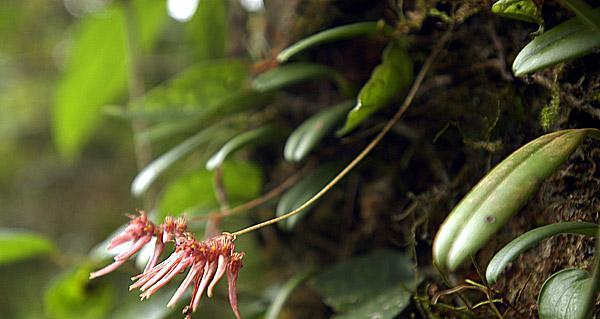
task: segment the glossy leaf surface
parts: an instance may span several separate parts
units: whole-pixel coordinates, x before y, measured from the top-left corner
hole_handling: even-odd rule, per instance
[[[343,118],[347,111],[352,105],[353,102],[347,101],[335,106],[323,110],[310,117],[294,130],[287,140],[284,150],[284,156],[287,161],[298,162],[304,159],[318,144],[328,133],[332,131],[335,127]]]
[[[294,55],[307,49],[321,44],[366,35],[374,34],[378,32],[377,22],[362,22],[340,26],[325,30],[301,40],[287,48],[278,54],[277,59],[280,62],[285,62]]]
[[[495,283],[503,271],[511,261],[518,257],[522,253],[537,244],[542,240],[558,234],[578,234],[592,236],[596,235],[599,228],[597,224],[582,222],[563,222],[544,226],[528,231],[510,242],[497,253],[494,256],[488,265],[486,271],[486,278],[489,283]]]
[[[586,271],[579,269],[565,269],[554,274],[545,281],[539,293],[538,300],[538,314],[541,319],[585,319],[585,316],[580,315],[576,318],[573,314],[581,313],[580,309],[584,291],[590,283],[590,276]]]
[[[261,144],[269,141],[273,138],[279,135],[280,131],[273,125],[267,125],[241,134],[236,136],[223,145],[206,163],[206,170],[213,170],[222,165],[222,164],[229,155],[250,144]]]
[[[412,62],[403,45],[396,42],[391,42],[383,52],[382,63],[376,67],[372,73],[370,78],[360,91],[355,107],[349,112],[344,127],[337,133],[343,135],[351,131],[378,110],[388,105],[397,96],[409,86],[413,78]]]
[[[519,53],[513,63],[513,71],[516,76],[522,76],[553,65],[585,55],[592,52],[600,46],[600,30],[591,27],[586,24],[577,16],[547,31],[530,42]],[[600,13],[600,8],[596,8],[593,12]]]
[[[574,129],[554,132],[540,137],[530,142],[513,153],[494,168],[468,193],[452,211],[441,226],[436,236],[433,247],[434,262],[439,266],[452,271],[484,245],[527,201],[537,190],[543,181],[553,173],[561,164],[565,162],[588,134],[597,135],[599,130],[593,129]]]

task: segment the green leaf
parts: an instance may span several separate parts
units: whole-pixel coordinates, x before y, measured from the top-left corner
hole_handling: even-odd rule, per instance
[[[156,43],[168,19],[166,4],[167,2],[150,0],[136,0],[132,1],[138,24],[138,33],[140,45],[143,52],[147,53],[151,51]]]
[[[315,78],[322,77],[327,77],[333,80],[344,94],[349,94],[351,90],[349,85],[342,75],[333,69],[325,65],[309,63],[299,63],[299,62],[281,66],[260,74],[252,81],[252,87],[259,92],[273,91],[305,81]]]
[[[541,25],[543,24],[543,20],[540,8],[537,5],[533,0],[498,0],[492,7],[492,12],[500,16],[501,16],[513,19],[520,20]]]
[[[591,283],[589,275],[586,271],[579,269],[565,269],[554,274],[545,281],[539,293],[538,300],[538,314],[541,319],[585,319],[585,316],[574,317],[573,314],[580,312],[581,302],[585,289]]]
[[[383,52],[382,63],[376,67],[372,73],[370,78],[360,91],[355,107],[349,112],[344,126],[338,133],[338,135],[344,135],[351,131],[371,115],[383,107],[388,105],[390,102],[410,85],[413,76],[412,67],[412,62],[403,45],[397,42],[391,42]]]
[[[92,135],[101,118],[101,107],[105,104],[110,102],[123,93],[126,89],[128,65],[127,61],[125,23],[125,19],[122,6],[114,5],[101,13],[85,18],[79,26],[75,37],[66,71],[58,86],[55,98],[52,121],[54,141],[61,155],[67,159],[74,159],[84,144]]]
[[[11,263],[54,252],[56,249],[55,245],[48,239],[36,233],[25,231],[19,231],[11,229],[0,228],[0,265]]]
[[[170,167],[177,161],[193,152],[195,150],[200,146],[208,142],[212,137],[215,129],[219,129],[219,122],[217,124],[204,129],[157,158],[140,171],[134,179],[131,186],[131,191],[134,196],[139,196],[145,193],[145,192],[156,179],[161,174]]]
[[[152,300],[146,301],[139,301],[137,297],[132,299],[130,302],[122,303],[120,305],[110,316],[111,319],[128,319],[133,318],[156,319],[161,319],[166,318],[180,308],[176,306],[172,308],[166,306],[172,296],[175,292],[176,288],[166,289],[168,288],[163,288],[152,296]]]
[[[278,203],[276,210],[277,216],[280,216],[289,212],[299,207],[321,190],[340,170],[340,165],[337,163],[328,163],[318,167],[309,173],[283,194]],[[313,208],[311,206],[300,213],[278,223],[278,225],[285,230],[292,230],[298,222]]]
[[[336,312],[345,315],[341,318],[373,318],[367,314],[380,314],[382,319],[395,317],[408,305],[411,293],[418,283],[415,272],[415,266],[409,257],[401,253],[387,250],[373,252],[364,256],[357,257],[341,262],[317,275],[312,282],[312,285],[317,292],[324,297],[325,303],[334,308]]]
[[[53,281],[44,293],[44,308],[47,316],[52,319],[79,318],[84,319],[107,318],[107,315],[113,302],[113,296],[112,289],[108,286],[104,285],[100,286],[96,283],[90,284],[88,277],[92,269],[89,265],[83,265],[73,269],[69,270],[63,273]]]
[[[275,297],[273,301],[270,305],[268,309],[264,318],[267,319],[278,319],[285,303],[291,294],[303,283],[309,278],[314,275],[315,271],[311,269],[296,273],[292,278],[291,278],[280,288]]]
[[[233,92],[237,92],[247,85],[248,77],[247,65],[239,59],[221,59],[201,62],[183,71],[167,82],[154,88],[142,97],[134,101],[131,107],[134,112],[142,110],[148,113],[168,114],[176,112],[180,114],[189,115],[195,112],[214,108],[231,96]]]
[[[516,258],[522,253],[537,244],[542,240],[558,234],[579,234],[593,236],[597,234],[599,228],[597,224],[582,222],[563,222],[544,226],[532,230],[525,233],[513,240],[496,253],[488,265],[486,271],[486,278],[489,283],[495,283],[500,275],[510,262]]]
[[[206,163],[206,169],[211,171],[222,165],[222,164],[229,155],[250,144],[262,144],[267,142],[280,135],[280,130],[278,130],[276,126],[271,125],[267,125],[250,131],[248,131],[236,136],[223,145]]]
[[[591,28],[598,30],[600,30],[600,12],[596,11],[584,1],[580,0],[561,0],[560,2],[571,11],[575,12],[579,19],[580,19]]]
[[[377,22],[360,22],[341,26],[322,31],[299,41],[278,54],[277,59],[280,62],[285,62],[290,58],[300,52],[312,47],[325,43],[362,36],[376,34],[379,30]]]
[[[517,150],[491,170],[461,201],[452,211],[441,226],[436,236],[433,247],[434,262],[440,267],[453,271],[465,260],[479,249],[518,211],[537,190],[543,181],[547,178],[563,163],[567,160],[587,135],[599,133],[597,129],[572,129],[554,132],[540,137]]]
[[[347,111],[352,105],[353,101],[346,101],[334,106],[323,110],[310,117],[294,130],[287,140],[284,150],[284,156],[287,161],[298,162],[305,158],[318,144],[343,118]]]
[[[219,206],[215,198],[215,191],[213,181],[213,173],[203,169],[187,175],[182,176],[167,185],[164,192],[161,197],[159,207],[161,218],[169,215],[178,216],[185,212],[189,213],[193,211],[189,208],[206,208],[213,209]],[[224,186],[229,198],[230,202],[237,203],[253,199],[260,195],[263,183],[262,174],[258,166],[245,162],[225,162],[223,166],[223,180]]]
[[[227,1],[217,0],[203,0],[199,2],[197,10],[193,18],[187,25],[186,31],[187,37],[190,41],[192,46],[192,52],[196,60],[203,60],[221,58],[225,56],[225,52],[228,36],[228,28]]]
[[[600,46],[600,30],[592,28],[582,22],[579,17],[575,17],[557,26],[537,37],[524,47],[518,54],[513,63],[513,71],[516,76],[522,76],[535,71],[569,60],[591,53]],[[600,14],[600,8],[596,8],[592,11]]]

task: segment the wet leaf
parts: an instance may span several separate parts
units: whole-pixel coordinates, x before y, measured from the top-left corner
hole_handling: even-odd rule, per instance
[[[542,240],[558,234],[578,234],[592,236],[596,235],[599,228],[597,224],[582,222],[562,222],[536,228],[525,233],[513,240],[496,253],[488,265],[486,271],[486,278],[489,283],[495,283],[500,275],[510,262],[519,256],[520,254],[536,245]]]
[[[218,207],[216,199],[212,172],[203,169],[190,174],[179,177],[167,185],[164,192],[161,197],[159,206],[160,216],[161,219],[168,215],[178,216],[185,212],[194,212],[189,208],[205,208],[214,209]],[[255,165],[245,162],[233,162],[229,161],[224,163],[223,168],[223,181],[225,189],[232,204],[253,199],[261,194],[263,183],[262,174],[259,168]]]
[[[265,316],[265,319],[278,319],[285,303],[289,297],[293,292],[298,287],[314,274],[314,270],[311,269],[299,272],[292,277],[280,288],[275,297],[273,301],[269,307]]]
[[[492,12],[498,15],[509,18],[513,19],[520,20],[541,25],[543,24],[543,20],[540,9],[537,5],[533,0],[498,0],[492,7]]]
[[[284,150],[284,156],[287,161],[298,162],[304,159],[323,138],[340,122],[348,110],[352,105],[353,101],[347,101],[323,110],[310,117],[294,130],[287,140]]]
[[[317,275],[312,282],[312,285],[317,292],[324,297],[324,302],[334,308],[337,313],[343,315],[341,318],[371,318],[367,314],[378,314],[385,318],[393,318],[397,315],[408,305],[412,290],[416,289],[418,282],[414,271],[415,267],[411,259],[402,253],[389,250],[383,250],[343,261]]]
[[[579,269],[565,269],[554,274],[545,281],[539,293],[538,300],[538,314],[541,319],[585,319],[585,316],[574,317],[574,313],[580,313],[581,302],[585,289],[591,284],[589,275],[586,271]]]
[[[322,31],[299,41],[284,50],[278,54],[277,59],[280,62],[285,62],[290,58],[298,53],[315,46],[325,43],[358,37],[360,36],[376,34],[379,30],[377,22],[360,22],[336,27]]]
[[[376,67],[372,73],[370,78],[360,91],[355,107],[349,112],[344,126],[337,134],[342,135],[347,134],[378,110],[388,105],[397,96],[408,87],[412,80],[412,62],[403,45],[397,42],[391,42],[383,52],[382,63]]]
[[[486,244],[489,239],[517,212],[537,190],[543,181],[547,178],[563,163],[567,160],[572,153],[588,135],[596,135],[600,132],[595,129],[573,129],[554,132],[540,137],[517,150],[491,170],[461,201],[452,211],[441,226],[436,236],[433,247],[434,262],[440,267],[453,271],[465,260]]]
[[[52,319],[79,318],[85,319],[106,318],[113,302],[113,295],[111,287],[104,285],[98,286],[97,282],[91,285],[88,279],[89,275],[93,268],[88,265],[83,265],[78,267],[64,272],[56,278],[53,281],[44,293],[44,309],[47,316]]]
[[[50,253],[56,250],[55,245],[48,239],[38,234],[32,232],[15,230],[13,229],[0,228],[0,265],[11,263]]]
[[[278,203],[276,210],[278,217],[293,210],[299,207],[321,190],[340,170],[340,165],[336,163],[328,163],[318,167],[309,173],[283,194]],[[313,208],[311,206],[303,211],[285,220],[281,221],[278,225],[285,230],[292,230],[298,222]]]
[[[579,17],[575,17],[557,26],[537,37],[525,46],[518,54],[513,63],[513,71],[516,76],[522,76],[535,71],[569,60],[591,53],[600,46],[600,29],[594,29],[583,22]],[[592,10],[596,13],[600,13],[600,8]]]
[[[217,153],[216,153],[206,162],[206,170],[213,170],[222,165],[222,164],[229,155],[250,144],[262,144],[270,141],[280,135],[282,129],[272,125],[268,125],[249,131],[245,132],[234,137],[222,146]]]
[[[327,77],[333,80],[338,86],[343,93],[348,94],[351,90],[348,83],[337,71],[325,65],[310,63],[293,63],[291,64],[283,65],[271,70],[265,72],[257,76],[252,83],[252,87],[256,90],[262,92],[278,90],[301,82],[316,78]]]

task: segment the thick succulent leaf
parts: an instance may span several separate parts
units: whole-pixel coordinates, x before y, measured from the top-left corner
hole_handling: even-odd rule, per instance
[[[215,197],[215,191],[212,172],[203,169],[198,171],[179,177],[167,185],[161,197],[159,205],[160,219],[168,215],[178,216],[184,213],[189,216],[203,212],[207,212],[218,207],[218,204]],[[253,199],[261,194],[263,183],[263,177],[259,167],[247,162],[237,162],[227,161],[223,166],[223,182],[225,190],[231,203],[234,204]]]
[[[357,37],[361,36],[374,34],[378,32],[377,22],[362,22],[340,26],[325,30],[301,40],[287,48],[278,54],[277,59],[280,62],[285,62],[290,58],[298,53],[315,46],[325,43]]]
[[[383,52],[382,63],[376,67],[372,73],[370,78],[360,91],[355,107],[349,112],[344,127],[337,133],[341,136],[351,131],[371,115],[391,102],[397,96],[408,87],[412,80],[413,75],[412,62],[403,45],[397,42],[391,42]]]
[[[590,27],[600,31],[600,12],[594,11],[592,7],[588,5],[585,1],[581,0],[561,0],[560,2],[566,7],[572,11],[575,12],[578,17],[586,24]]]
[[[415,266],[410,258],[402,253],[388,250],[372,252],[368,255],[356,257],[339,263],[317,275],[312,282],[312,286],[324,299],[325,303],[332,307],[340,315],[344,315],[343,318],[372,318],[363,314],[378,313],[387,318],[392,318],[403,310],[408,303],[406,299],[416,287],[418,283],[415,271]]]
[[[160,175],[177,161],[188,155],[202,145],[208,142],[213,136],[214,130],[218,129],[219,127],[212,126],[202,130],[157,158],[141,170],[134,179],[131,186],[131,191],[134,196],[139,196],[145,193],[145,192],[156,179]]]
[[[318,167],[308,174],[283,194],[278,203],[276,210],[278,216],[285,214],[299,207],[321,190],[340,170],[340,166],[336,163],[328,163]],[[303,211],[285,220],[281,221],[278,225],[285,230],[292,230],[298,222],[313,208],[311,206]]]
[[[304,159],[323,138],[334,129],[337,124],[342,120],[347,111],[352,105],[353,101],[347,101],[321,111],[312,116],[297,127],[287,140],[284,150],[284,156],[287,161],[298,162]]]
[[[278,319],[285,303],[289,297],[297,288],[314,274],[314,270],[310,269],[296,274],[291,278],[280,288],[271,304],[270,305],[265,315],[264,319]]]
[[[581,313],[582,301],[584,292],[591,283],[589,274],[585,271],[580,269],[565,269],[554,274],[545,281],[539,293],[538,300],[538,314],[541,319],[585,319],[585,315],[573,316],[577,313]]]
[[[502,272],[506,268],[510,262],[516,258],[522,253],[537,244],[542,240],[558,234],[579,234],[591,236],[595,236],[598,232],[599,228],[597,224],[584,222],[563,222],[544,226],[532,230],[525,233],[513,240],[496,253],[488,265],[486,271],[486,278],[489,283],[495,283]]]
[[[521,76],[561,62],[573,59],[587,54],[592,52],[600,46],[600,29],[593,28],[586,24],[578,17],[566,21],[537,37],[525,46],[518,54],[513,63],[513,71],[516,76]],[[593,10],[596,14],[600,13],[600,7]]]
[[[73,318],[92,319],[97,319],[106,318],[113,302],[113,294],[110,286],[94,284],[89,286],[89,273],[94,269],[89,265],[82,265],[73,269],[67,270],[54,279],[44,293],[43,303],[45,312],[48,318],[55,319]]]
[[[442,268],[453,270],[485,244],[526,202],[537,190],[543,181],[553,173],[571,154],[581,143],[587,135],[596,135],[599,131],[595,129],[573,129],[554,132],[540,137],[517,150],[491,170],[460,202],[452,211],[441,226],[436,236],[433,246],[433,252],[434,262]]]
[[[3,228],[5,229],[0,229],[0,265],[18,261],[50,253],[56,250],[55,245],[48,239],[38,234],[32,232],[9,229]]]
[[[216,153],[206,162],[206,170],[213,170],[216,168],[220,167],[229,155],[250,144],[262,144],[272,140],[272,139],[277,137],[282,132],[275,125],[268,125],[249,131],[248,131],[234,137],[222,146],[217,153]]]
[[[315,78],[326,77],[330,78],[337,84],[341,91],[348,95],[351,90],[347,81],[337,71],[325,65],[310,63],[293,63],[286,65],[280,66],[274,69],[262,73],[255,78],[252,83],[252,87],[259,92],[273,91],[305,81]]]
[[[492,7],[492,12],[498,15],[509,18],[539,24],[539,25],[543,24],[543,20],[540,9],[537,5],[533,0],[498,0]]]

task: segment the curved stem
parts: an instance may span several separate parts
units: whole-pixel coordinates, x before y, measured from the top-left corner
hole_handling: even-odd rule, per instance
[[[237,236],[242,235],[269,225],[274,224],[291,217],[301,212],[305,209],[313,204],[331,189],[342,179],[368,155],[372,149],[376,147],[383,138],[400,119],[407,110],[414,99],[416,94],[438,53],[450,38],[452,31],[452,27],[450,27],[443,37],[438,41],[419,72],[404,101],[401,105],[398,110],[373,140],[335,177],[324,187],[316,194],[299,207],[283,215],[254,225],[232,233],[232,235]]]

